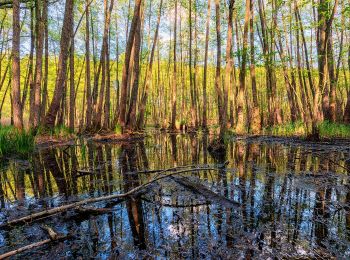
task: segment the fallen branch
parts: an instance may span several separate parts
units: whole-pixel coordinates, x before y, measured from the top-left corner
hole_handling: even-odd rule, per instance
[[[205,186],[205,185],[191,181],[190,179],[182,176],[175,176],[171,178],[173,178],[175,182],[176,182],[188,189],[194,193],[201,195],[207,199],[208,200],[224,206],[228,208],[238,207],[240,204],[232,200],[214,192]]]
[[[52,242],[66,239],[68,237],[64,235],[58,235],[52,228],[45,226],[42,228],[47,231],[50,238],[48,239],[37,242],[31,244],[17,249],[0,255],[0,260],[2,259],[9,258],[9,257],[17,255],[23,252],[37,248]]]
[[[59,213],[72,209],[88,204],[96,203],[98,202],[110,200],[123,198],[131,196],[135,193],[149,186],[153,183],[168,177],[179,174],[207,170],[220,170],[217,168],[207,168],[194,168],[177,171],[172,172],[166,175],[161,175],[144,184],[141,185],[125,193],[121,194],[116,194],[99,197],[91,198],[68,204],[62,206],[49,209],[39,212],[23,217],[13,220],[7,222],[1,225],[0,224],[0,228],[17,224],[31,222],[39,218],[46,217]],[[167,168],[166,170],[160,171],[159,174],[165,173],[169,170]]]

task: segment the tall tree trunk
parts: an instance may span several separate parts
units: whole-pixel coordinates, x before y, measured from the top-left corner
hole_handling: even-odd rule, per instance
[[[136,32],[136,28],[138,23],[138,21],[140,18],[140,12],[142,0],[136,0],[135,3],[134,11],[134,15],[132,20],[125,53],[125,60],[123,68],[121,88],[120,108],[119,119],[119,123],[124,129],[126,122],[126,114],[127,104],[128,88],[129,70],[131,59],[131,53],[135,36]]]
[[[136,130],[136,109],[138,94],[139,85],[140,63],[140,58],[141,36],[141,29],[143,22],[143,6],[141,6],[140,17],[140,19],[138,19],[138,23],[136,29],[134,42],[133,69],[133,74],[134,80],[132,85],[130,101],[130,104],[128,112],[126,119],[126,127],[132,131]]]
[[[170,128],[173,130],[177,129],[176,128],[176,119],[177,99],[177,60],[176,56],[177,52],[176,50],[177,46],[177,18],[178,4],[178,0],[175,0],[175,8],[174,27],[174,37],[173,48],[173,52],[174,58],[173,56],[174,62],[173,72],[172,87],[172,100],[171,119],[171,124]]]
[[[192,42],[193,38],[192,21],[192,0],[189,0],[189,75],[190,79],[191,105],[191,127],[195,127],[196,125],[196,114],[195,97],[194,78],[193,72],[192,61]]]
[[[323,93],[322,98],[322,104],[323,116],[325,120],[331,120],[331,117],[329,109],[329,91],[328,86],[326,81],[327,61],[327,47],[329,39],[331,36],[331,30],[332,24],[337,7],[338,3],[338,0],[335,1],[332,11],[329,7],[329,1],[325,0],[319,0],[318,7],[318,17],[317,40],[318,68],[319,80],[319,86],[316,93],[314,99],[314,115],[318,110],[318,104],[320,93],[321,92]],[[321,118],[314,118],[314,126]]]
[[[327,43],[327,63],[329,78],[330,91],[329,92],[330,96],[329,109],[329,117],[330,121],[334,123],[337,119],[336,116],[337,112],[336,103],[336,88],[337,82],[335,70],[335,64],[333,50],[333,39],[329,36]]]
[[[157,23],[156,31],[155,32],[151,51],[150,58],[148,66],[144,83],[144,89],[139,108],[139,114],[137,122],[137,128],[139,129],[143,128],[145,121],[145,112],[147,101],[149,88],[151,84],[152,76],[152,70],[153,66],[155,49],[157,44],[159,32],[160,18],[161,20],[162,10],[163,0],[160,1]],[[158,86],[159,88],[159,83]]]
[[[36,64],[35,68],[34,93],[34,97],[33,108],[32,106],[30,114],[33,115],[33,119],[32,126],[35,128],[39,126],[40,120],[40,116],[41,94],[42,72],[43,49],[44,45],[44,31],[45,33],[44,24],[44,19],[43,15],[44,3],[45,0],[36,0],[36,16],[37,21],[36,30],[36,35],[37,39],[36,40],[37,44],[36,45]]]
[[[41,122],[43,122],[45,118],[47,104],[48,86],[48,78],[49,60],[48,31],[48,8],[47,1],[49,0],[43,0],[43,12],[44,32],[44,39],[45,51],[44,70],[43,89],[42,94],[40,112]]]
[[[206,28],[205,47],[204,67],[203,78],[203,113],[202,126],[205,130],[207,127],[207,73],[208,67],[207,69],[208,59],[209,37],[210,21],[211,4],[211,0],[208,0],[207,16],[206,23]]]
[[[96,85],[99,81],[99,75],[102,69],[102,77],[101,81],[100,92],[97,96],[97,88],[96,91],[95,98],[93,98],[94,111],[93,126],[94,129],[97,130],[101,127],[101,122],[103,111],[103,104],[106,87],[106,54],[107,56],[108,43],[110,27],[111,14],[113,9],[114,4],[114,0],[111,0],[110,4],[108,9],[108,0],[104,0],[105,10],[105,21],[104,28],[103,41],[101,51],[100,61],[97,73],[97,77],[95,79],[94,86],[94,90]]]
[[[260,133],[261,127],[261,122],[260,111],[258,101],[257,89],[256,84],[255,62],[255,50],[254,41],[255,43],[254,34],[254,10],[253,6],[254,0],[250,0],[250,65],[251,85],[252,91],[253,105],[252,118],[250,121],[250,126],[252,133],[256,134]]]
[[[52,100],[48,111],[45,118],[45,126],[49,128],[54,128],[55,122],[64,92],[66,79],[67,63],[69,52],[71,38],[72,32],[71,33],[72,28],[73,18],[73,8],[74,0],[66,0],[65,8],[64,19],[61,35],[60,46],[60,52],[58,66],[58,74],[56,80],[55,88]]]
[[[238,105],[238,119],[236,129],[236,133],[241,134],[246,133],[246,119],[244,114],[245,112],[245,107],[244,109],[245,103],[245,88],[246,70],[246,66],[248,58],[248,33],[250,17],[250,0],[246,0],[246,5],[244,24],[243,40],[242,61],[239,77],[240,84],[237,103]]]
[[[20,0],[13,0],[13,27],[12,50],[12,102],[13,114],[14,126],[19,129],[23,129],[23,111],[21,102],[20,79]]]
[[[90,28],[89,23],[90,13],[89,0],[86,0],[85,7],[85,13],[86,21],[85,19],[86,24],[85,31],[86,35],[85,36],[85,50],[86,70],[85,84],[86,94],[86,127],[88,130],[91,126],[92,114],[91,106],[92,107],[91,85],[91,76],[90,55]]]
[[[227,33],[226,54],[226,62],[225,75],[225,79],[224,86],[225,84],[224,93],[224,102],[225,120],[224,118],[225,123],[227,122],[227,118],[228,98],[228,90],[232,88],[231,86],[232,84],[232,74],[231,72],[233,63],[232,54],[232,48],[233,28],[233,16],[234,6],[235,0],[230,0],[229,4],[228,17],[228,28]]]
[[[347,93],[347,102],[344,113],[343,119],[344,123],[349,124],[350,124],[350,86],[348,86]],[[350,73],[350,45],[348,48],[348,69]],[[342,65],[345,66],[345,64]]]
[[[220,134],[221,136],[225,133],[226,129],[226,124],[225,120],[226,116],[226,111],[224,111],[224,95],[221,86],[221,31],[220,10],[220,0],[215,0],[216,20],[216,25],[217,47],[217,60],[216,69],[215,84],[215,88],[218,98],[218,112],[219,116]]]
[[[70,73],[69,72],[70,78],[70,83],[69,88],[70,86],[69,103],[69,129],[74,133],[75,123],[75,82],[74,78],[75,74],[74,53],[75,52],[74,41],[74,32],[73,34],[74,27],[74,23],[72,23],[71,40],[70,55],[70,59],[69,63]]]

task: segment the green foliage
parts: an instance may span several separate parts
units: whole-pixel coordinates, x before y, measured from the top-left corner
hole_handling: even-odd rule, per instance
[[[22,156],[28,156],[28,154],[34,150],[34,136],[30,130],[29,132],[22,130],[18,130],[11,126],[0,126],[0,157],[7,156],[15,154]]]
[[[348,125],[337,123],[333,123],[326,121],[319,125],[319,131],[321,136],[324,137],[331,137],[346,138],[350,138],[350,125]]]
[[[280,125],[278,125],[268,128],[264,129],[264,134],[267,134],[279,136],[305,136],[307,132],[304,123],[300,121],[298,121],[294,123],[288,123]]]
[[[118,124],[116,124],[114,132],[116,133],[114,134],[122,134],[122,127]]]
[[[264,129],[263,133],[268,135],[285,136],[306,136],[308,132],[305,124],[300,121],[293,123],[287,123],[282,125],[278,125],[273,127]],[[337,123],[333,123],[326,121],[319,124],[318,128],[321,138],[350,138],[350,126],[348,125]]]
[[[40,135],[48,135],[52,136],[56,138],[63,138],[70,137],[73,133],[69,128],[63,125],[57,125],[59,126],[55,126],[53,129],[49,129],[41,127],[37,130],[37,134]]]

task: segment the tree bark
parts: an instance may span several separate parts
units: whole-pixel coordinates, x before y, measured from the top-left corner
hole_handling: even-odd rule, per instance
[[[208,0],[207,16],[206,21],[206,28],[205,47],[204,67],[203,78],[203,114],[202,125],[203,129],[207,129],[207,81],[208,59],[209,39],[210,22],[211,4],[211,0]]]
[[[125,60],[123,68],[121,88],[120,108],[119,119],[119,123],[124,129],[126,122],[126,114],[127,104],[128,88],[129,70],[131,59],[131,53],[134,40],[136,32],[136,28],[138,23],[138,21],[140,18],[140,12],[142,0],[136,0],[135,3],[134,11],[134,15],[131,24],[130,31],[128,35],[128,39],[126,47],[125,56]]]
[[[71,39],[73,18],[73,8],[74,0],[66,0],[65,9],[64,20],[61,34],[60,47],[60,52],[58,66],[58,74],[56,79],[55,88],[52,100],[48,111],[46,115],[44,125],[49,128],[53,128],[55,124],[56,119],[64,92],[66,79],[67,62],[68,58]]]
[[[13,28],[12,51],[12,100],[13,116],[14,126],[19,129],[23,129],[23,114],[21,101],[20,78],[20,0],[13,0]]]

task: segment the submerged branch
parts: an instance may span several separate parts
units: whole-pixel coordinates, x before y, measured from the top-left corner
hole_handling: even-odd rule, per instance
[[[4,259],[17,255],[26,251],[34,249],[42,246],[52,242],[66,239],[68,237],[65,235],[60,235],[56,233],[53,229],[47,226],[44,226],[43,229],[46,230],[50,238],[37,242],[31,244],[8,252],[1,255],[0,254],[0,259]]]
[[[57,207],[46,210],[39,212],[23,217],[13,220],[7,222],[1,225],[0,226],[2,228],[13,225],[17,225],[17,224],[30,222],[39,219],[39,218],[51,216],[68,210],[80,207],[84,205],[89,204],[110,200],[123,198],[131,196],[140,191],[146,188],[155,182],[171,176],[180,174],[185,173],[201,171],[206,170],[220,170],[217,168],[212,167],[200,168],[199,167],[195,168],[187,169],[171,172],[165,175],[160,175],[169,171],[168,169],[163,170],[159,171],[159,175],[150,181],[139,186],[125,193],[121,194],[116,194],[87,199]]]

